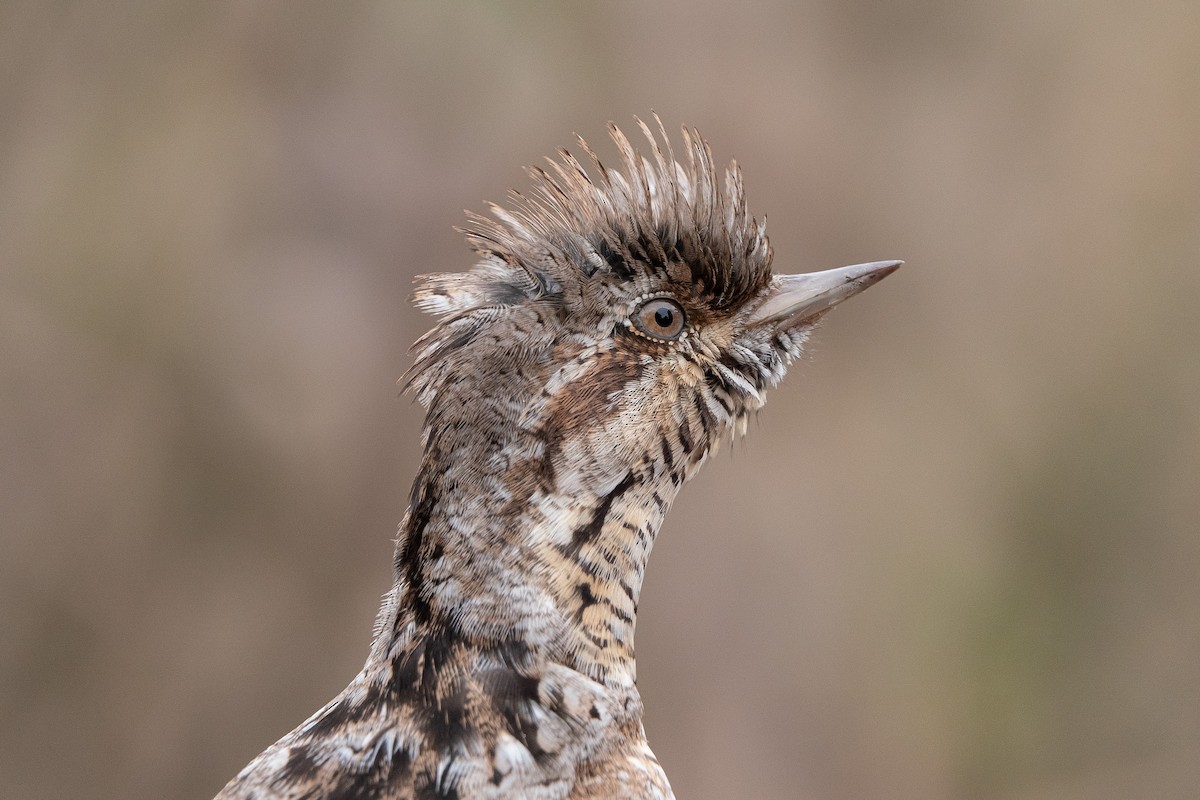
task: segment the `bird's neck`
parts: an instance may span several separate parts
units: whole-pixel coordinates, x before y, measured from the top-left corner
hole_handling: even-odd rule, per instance
[[[657,531],[682,482],[698,467],[703,456],[671,452],[679,446],[660,435],[635,458],[592,449],[580,431],[549,430],[546,425],[514,426],[506,413],[489,420],[486,410],[468,425],[458,420],[441,424],[434,413],[427,422],[423,463],[413,485],[410,508],[401,527],[395,558],[395,585],[382,610],[371,659],[388,660],[424,637],[450,638],[484,650],[521,653],[521,660],[561,664],[610,686],[632,686],[635,679],[634,632],[643,576]]]

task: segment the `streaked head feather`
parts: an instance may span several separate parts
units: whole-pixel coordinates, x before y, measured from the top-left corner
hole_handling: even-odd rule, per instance
[[[470,213],[463,232],[481,260],[470,272],[418,276],[414,299],[422,309],[442,316],[487,306],[505,305],[552,295],[599,272],[662,272],[686,266],[698,294],[707,295],[715,309],[733,306],[769,281],[771,253],[763,222],[754,219],[747,210],[739,166],[731,161],[721,185],[708,143],[696,131],[683,128],[685,161],[677,161],[658,116],[658,137],[639,119],[637,123],[650,145],[652,160],[642,156],[618,127],[610,122],[609,131],[621,157],[621,170],[608,169],[583,138],[577,139],[590,164],[586,167],[570,151],[560,149],[557,159],[547,159],[548,168],[531,167],[532,193],[511,193],[512,210],[493,204],[490,218]]]
[[[564,148],[544,167],[530,167],[531,193],[510,192],[510,208],[492,204],[489,217],[468,212],[467,225],[461,230],[481,260],[469,271],[418,276],[414,296],[417,307],[444,319],[415,345],[416,361],[404,379],[424,402],[435,383],[433,365],[483,327],[483,316],[493,320],[503,309],[539,300],[557,301],[569,311],[591,281],[632,282],[642,278],[683,284],[710,309],[730,312],[769,283],[772,253],[763,222],[752,218],[746,205],[741,172],[735,161],[727,166],[721,181],[708,144],[695,129],[682,128],[684,161],[678,161],[661,121],[656,114],[657,136],[642,120],[636,120],[649,145],[652,158],[643,157],[615,123],[607,126],[620,157],[620,169],[608,169],[583,137],[577,138],[585,163]]]

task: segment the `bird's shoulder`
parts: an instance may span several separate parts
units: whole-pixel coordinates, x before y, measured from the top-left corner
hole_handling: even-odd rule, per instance
[[[305,722],[262,753],[225,787],[217,800],[291,800],[346,797],[398,800],[440,797],[479,800],[519,797],[535,800],[595,800],[612,797],[665,800],[672,796],[663,771],[646,743],[641,724],[641,702],[635,687],[609,687],[559,663],[516,666],[493,654],[460,647],[441,648],[427,642],[400,652],[384,670],[364,670],[345,690]]]

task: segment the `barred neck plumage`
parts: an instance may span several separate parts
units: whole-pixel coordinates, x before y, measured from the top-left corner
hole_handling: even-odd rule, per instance
[[[681,484],[696,470],[710,449],[713,433],[726,429],[724,407],[696,397],[678,408],[678,416],[631,415],[605,400],[649,368],[639,357],[616,349],[592,353],[581,347],[558,349],[558,356],[545,372],[472,372],[444,387],[431,407],[423,437],[425,451],[396,549],[394,589],[373,658],[385,659],[410,628],[438,632],[482,648],[512,647],[516,638],[531,658],[563,664],[605,684],[629,686],[634,682],[634,626],[643,576],[656,533]]]

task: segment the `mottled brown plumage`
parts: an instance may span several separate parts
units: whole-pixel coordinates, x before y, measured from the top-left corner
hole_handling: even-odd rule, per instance
[[[668,782],[645,740],[635,679],[634,628],[642,577],[657,530],[683,482],[763,401],[824,311],[893,271],[899,262],[876,263],[799,276],[771,276],[772,253],[762,224],[748,214],[736,164],[720,183],[707,143],[684,128],[682,161],[677,162],[660,122],[658,137],[639,121],[652,155],[644,160],[615,126],[610,126],[624,169],[607,170],[582,139],[588,168],[564,149],[546,170],[533,169],[534,194],[514,197],[514,211],[492,207],[494,219],[473,216],[465,233],[481,260],[470,272],[419,278],[416,304],[442,319],[419,343],[406,383],[427,408],[422,460],[395,550],[395,587],[385,596],[366,666],[339,696],[253,761],[220,793],[219,798],[572,798],[671,798]]]

